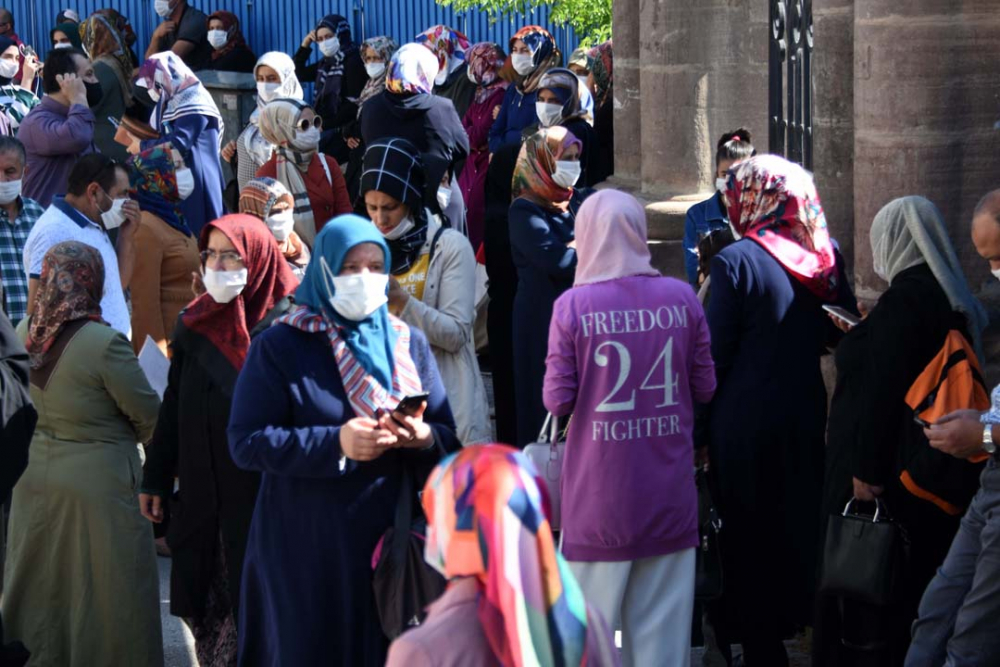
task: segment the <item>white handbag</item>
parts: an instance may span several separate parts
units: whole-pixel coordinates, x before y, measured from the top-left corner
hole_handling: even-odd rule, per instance
[[[527,445],[523,450],[525,455],[532,461],[541,477],[545,480],[551,507],[550,524],[553,530],[559,530],[561,526],[561,483],[562,469],[565,450],[565,442],[559,442],[558,418],[549,413],[544,422],[537,442]]]

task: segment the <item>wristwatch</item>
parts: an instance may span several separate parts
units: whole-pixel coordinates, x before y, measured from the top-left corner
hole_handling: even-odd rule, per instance
[[[983,450],[990,455],[994,455],[997,451],[997,447],[993,440],[992,430],[994,425],[985,423],[983,433]]]

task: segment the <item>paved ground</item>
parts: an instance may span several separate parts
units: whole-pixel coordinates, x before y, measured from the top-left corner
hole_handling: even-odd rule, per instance
[[[161,613],[165,661],[165,667],[197,667],[197,662],[194,651],[194,642],[191,633],[181,620],[169,614],[169,582],[170,560],[165,558],[157,557],[158,562],[161,597]]]

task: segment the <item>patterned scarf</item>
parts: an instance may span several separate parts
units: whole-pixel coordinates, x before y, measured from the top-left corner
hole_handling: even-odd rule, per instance
[[[173,228],[188,236],[193,236],[192,232],[186,223],[180,207],[181,202],[177,184],[176,171],[172,154],[173,148],[169,142],[154,147],[140,153],[129,160],[132,167],[130,177],[132,193],[139,204],[141,210],[155,215]]]
[[[320,160],[325,158],[318,154],[316,145],[306,149],[296,146],[296,126],[304,110],[311,107],[301,102],[293,100],[277,100],[266,105],[260,116],[259,126],[262,136],[275,147],[277,179],[291,192],[295,202],[293,212],[296,233],[311,246],[316,236],[316,225],[304,177],[312,160],[318,155]]]
[[[287,54],[280,52],[267,52],[259,58],[254,69],[254,76],[260,67],[267,66],[276,72],[280,80],[276,99],[286,99],[303,100],[303,91],[295,73],[295,66],[293,61]],[[257,95],[257,107],[252,113],[249,119],[249,124],[242,135],[243,145],[259,164],[263,164],[270,160],[273,153],[273,146],[262,135],[259,129],[259,120],[262,109],[266,106],[266,102]]]
[[[477,85],[475,96],[475,103],[482,104],[498,89],[506,90],[509,85],[507,81],[500,78],[499,74],[505,63],[506,56],[500,46],[491,42],[480,42],[471,47],[467,53],[468,70],[476,81]]]
[[[133,72],[132,58],[124,36],[115,26],[110,19],[102,15],[95,13],[79,26],[79,31],[83,45],[93,62],[103,62],[111,68],[118,80],[124,96],[125,107],[131,106],[133,99],[132,71]]]
[[[523,41],[532,54],[534,69],[528,74],[520,79],[517,87],[524,95],[536,91],[541,78],[550,68],[560,66],[562,55],[556,44],[552,35],[543,27],[535,25],[530,25],[522,28],[510,39],[509,48],[512,53],[514,44],[518,40]]]
[[[284,204],[282,210],[294,208],[294,199],[283,184],[270,177],[259,177],[249,181],[240,192],[238,205],[240,214],[252,215],[264,221],[279,203]]]
[[[596,104],[599,107],[603,105],[613,90],[613,50],[612,39],[592,48],[588,53],[589,69],[593,76],[594,80]]]
[[[172,52],[168,51],[154,55],[143,63],[136,78],[136,84],[149,89],[158,88],[161,96],[150,124],[155,130],[159,130],[164,122],[171,122],[188,115],[204,115],[217,119],[222,134],[222,117],[211,95],[181,58]]]
[[[505,445],[473,445],[443,459],[429,477],[422,494],[422,504],[429,524],[424,559],[447,578],[475,577],[481,593],[478,599],[478,618],[498,664],[520,667],[531,665],[583,666],[588,628],[587,607],[581,591],[568,566],[557,549],[548,517],[548,499],[544,494],[545,484],[528,458],[521,452]]]
[[[383,92],[386,87],[386,74],[393,55],[398,49],[398,45],[391,37],[380,36],[367,39],[360,48],[363,57],[365,49],[369,49],[385,63],[386,67],[380,76],[369,79],[359,96],[358,103],[358,118],[360,119],[362,107],[366,101]]]
[[[466,55],[470,45],[470,41],[464,34],[444,25],[439,24],[417,35],[413,41],[431,50],[438,57],[439,65],[439,71],[446,70],[449,76],[466,61]]]
[[[439,70],[439,65],[435,56],[427,48],[411,43],[402,46],[393,56],[387,69],[386,82],[386,90],[391,93],[398,94],[431,94],[434,87],[434,81]]]
[[[323,57],[317,65],[314,94],[314,103],[317,109],[324,108],[324,105],[332,105],[331,109],[334,113],[339,102],[345,60],[357,47],[353,42],[349,23],[343,16],[331,14],[324,17],[317,24],[315,30],[326,28],[332,31],[339,40],[340,48],[332,57]]]
[[[32,369],[37,369],[45,364],[47,354],[63,329],[71,322],[82,319],[104,323],[100,302],[104,286],[105,274],[103,262],[98,251],[92,247],[76,241],[68,241],[57,244],[48,250],[43,259],[39,288],[35,296],[33,314],[30,319],[25,346],[29,355],[29,364]]]
[[[835,300],[839,290],[839,275],[823,209],[811,175],[801,167],[776,155],[764,155],[751,158],[730,169],[723,197],[730,222],[738,234],[759,244],[770,254],[796,279],[819,298],[827,302]]]
[[[220,49],[213,49],[211,57],[213,61],[229,53],[238,47],[246,47],[245,39],[240,29],[239,20],[235,14],[227,11],[217,11],[208,17],[209,22],[214,19],[221,21],[223,25],[223,29],[227,31],[227,43]]]
[[[560,124],[564,124],[577,120],[583,120],[593,125],[593,120],[590,110],[585,106],[579,80],[572,70],[556,67],[551,69],[540,79],[539,88],[553,92],[562,103],[563,107]]]
[[[573,188],[564,188],[553,181],[552,175],[555,170],[557,160],[572,146],[582,147],[582,143],[568,130],[560,125],[541,129],[525,141],[517,158],[512,187],[512,198],[522,197],[549,209],[566,211],[573,193]]]

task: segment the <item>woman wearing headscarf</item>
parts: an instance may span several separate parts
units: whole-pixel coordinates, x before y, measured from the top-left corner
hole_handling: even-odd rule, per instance
[[[420,498],[429,524],[425,560],[450,581],[445,594],[432,604],[424,624],[403,634],[392,646],[386,667],[423,667],[458,664],[526,666],[535,665],[609,667],[620,663],[607,624],[587,601],[557,547],[548,516],[544,479],[521,452],[503,445],[470,446],[444,460],[433,470]]]
[[[438,60],[430,50],[418,44],[405,44],[393,55],[387,75],[386,90],[368,101],[361,119],[361,130],[365,143],[370,146],[380,139],[401,138],[411,142],[421,153],[421,160],[426,171],[425,203],[437,213],[448,207],[440,205],[436,196],[439,187],[451,169],[468,155],[469,141],[451,101],[431,94],[438,71]]]
[[[403,474],[413,475],[416,489],[444,453],[457,449],[452,416],[424,335],[389,314],[386,304],[387,272],[392,260],[384,239],[370,222],[353,214],[334,219],[318,234],[305,280],[294,295],[298,307],[261,335],[252,347],[237,384],[229,430],[230,450],[239,467],[262,474],[261,491],[254,514],[245,564],[240,615],[240,663],[250,665],[300,665],[327,664],[360,667],[383,665],[388,644],[380,626],[371,581],[371,560],[376,544],[393,521]],[[427,392],[426,405],[407,416],[395,409],[402,397]]]
[[[222,132],[222,118],[211,95],[181,58],[172,52],[163,52],[148,58],[139,70],[135,85],[146,88],[150,96],[157,103],[149,125],[161,134],[156,143],[168,142],[180,152],[185,164],[191,168],[195,183],[194,191],[180,206],[190,230],[198,236],[208,222],[218,219],[223,214],[222,193],[224,186],[219,158],[220,137]],[[150,144],[143,142],[142,149],[149,148]]]
[[[851,600],[821,597],[814,646],[817,665],[903,665],[921,595],[946,556],[959,522],[962,508],[947,509],[913,493],[902,478],[903,467],[918,450],[930,448],[922,427],[913,422],[914,410],[905,402],[909,388],[941,350],[951,329],[959,331],[973,350],[981,351],[981,333],[987,323],[986,313],[970,291],[940,211],[924,197],[912,196],[893,200],[875,216],[870,233],[874,272],[890,285],[863,321],[849,330],[836,351],[837,385],[831,406],[826,463],[824,515],[841,514],[849,500],[871,501],[878,496],[894,519],[904,528],[910,540],[908,562],[899,587],[903,595],[895,606],[880,608]],[[975,489],[975,467],[970,465],[969,500]],[[859,650],[866,645],[879,648]]]
[[[384,36],[369,38],[362,45],[360,49],[362,60],[369,78],[357,101],[358,110],[356,119],[344,127],[343,133],[350,151],[345,177],[351,201],[357,201],[361,168],[366,147],[361,132],[361,118],[365,103],[372,98],[383,93],[385,89],[389,64],[393,55],[400,48],[394,39]]]
[[[560,66],[562,56],[551,34],[541,26],[531,25],[520,29],[510,40],[511,63],[519,77],[516,84],[508,88],[489,136],[489,148],[491,153],[496,153],[504,144],[519,144],[522,140],[522,131],[538,122],[535,106],[539,83],[542,77],[550,68]]]
[[[581,153],[580,157],[581,173],[578,182],[581,186],[593,186],[596,182],[592,177],[594,164],[596,160],[597,140],[592,123],[592,114],[585,104],[585,89],[580,85],[578,77],[570,70],[563,68],[552,68],[540,79],[536,105],[536,112],[540,127],[562,126],[568,129],[581,143]]]
[[[457,423],[459,439],[464,445],[492,440],[486,391],[475,352],[473,329],[475,317],[475,256],[466,238],[456,230],[444,228],[439,218],[424,207],[422,196],[425,186],[425,173],[417,149],[403,138],[376,141],[366,152],[361,180],[361,195],[367,214],[387,242],[392,254],[388,298],[389,311],[425,334],[433,352]]]
[[[588,53],[590,72],[588,79],[588,86],[593,91],[594,101],[594,128],[597,138],[597,156],[595,161],[593,178],[595,183],[602,182],[614,173],[614,127],[613,118],[614,106],[613,83],[613,49],[611,39],[591,49]]]
[[[130,57],[133,68],[138,67],[141,63],[133,47],[138,38],[127,18],[116,10],[109,8],[95,10],[94,14],[105,16],[117,30],[123,38]]]
[[[688,665],[694,603],[695,547],[699,544],[697,495],[693,471],[694,404],[711,400],[716,384],[706,317],[691,288],[679,280],[663,277],[652,267],[647,241],[645,210],[631,195],[607,189],[590,197],[581,207],[574,226],[578,259],[574,287],[556,300],[549,334],[544,389],[544,404],[555,418],[572,416],[567,437],[562,482],[562,551],[588,600],[604,617],[621,620],[624,665]]]
[[[135,267],[129,287],[132,306],[132,341],[137,355],[149,336],[166,355],[179,313],[191,300],[191,276],[199,270],[200,262],[197,241],[184,219],[180,204],[191,192],[193,181],[191,170],[184,163],[178,151],[168,143],[144,151],[131,159],[131,188],[142,212],[135,242],[136,253]]]
[[[256,218],[244,215],[228,215],[205,226],[199,239],[206,291],[181,312],[174,335],[168,384],[147,459],[140,500],[142,515],[156,524],[164,520],[169,498],[169,522],[166,538],[171,551],[170,614],[189,620],[194,636],[198,662],[203,665],[231,665],[235,659],[237,647],[236,631],[241,575],[251,519],[259,485],[259,475],[239,469],[230,456],[226,434],[237,376],[246,360],[252,337],[291,307],[290,297],[298,284],[267,230]],[[181,491],[171,500],[175,477]]]
[[[55,25],[50,32],[50,40],[51,48],[55,49],[64,48],[74,48],[81,49],[82,47],[78,23],[70,22],[60,22]]]
[[[819,360],[828,345],[836,344],[840,334],[821,309],[825,303],[855,310],[854,299],[844,274],[842,259],[836,254],[812,177],[804,169],[776,155],[752,157],[729,170],[723,196],[735,237],[742,239],[721,250],[711,261],[710,276],[712,293],[707,312],[718,385],[707,420],[709,456],[715,488],[714,499],[727,529],[721,546],[726,589],[712,617],[724,653],[733,642],[742,644],[747,666],[787,664],[783,637],[808,621],[815,582],[817,548],[820,542],[820,510],[827,401]]]
[[[439,69],[434,81],[434,94],[451,100],[460,118],[464,118],[475,94],[476,84],[468,75],[467,70],[470,41],[464,34],[445,25],[438,24],[417,35],[413,42],[424,46],[437,56],[439,63]]]
[[[137,495],[142,466],[141,444],[151,438],[160,402],[146,379],[127,339],[103,321],[100,304],[105,269],[98,250],[75,241],[56,244],[46,253],[32,315],[21,322],[17,331],[29,353],[31,393],[39,417],[30,449],[28,467],[15,488],[11,506],[2,608],[5,640],[19,640],[29,647],[33,664],[59,665],[82,664],[163,665],[163,658],[156,559],[151,528],[139,515]]]
[[[240,192],[239,205],[239,213],[254,216],[264,222],[275,238],[281,252],[293,273],[301,282],[311,256],[309,249],[295,233],[293,212],[294,200],[290,192],[279,182],[271,178],[264,177],[252,179]]]
[[[212,47],[211,62],[207,69],[211,70],[248,73],[253,72],[257,61],[256,57],[247,44],[241,31],[238,17],[233,13],[226,11],[217,11],[208,16],[208,25],[207,40]]]
[[[581,204],[592,191],[573,188],[573,164],[579,169],[580,142],[565,128],[559,126],[540,130],[529,138],[521,148],[515,169],[509,217],[509,231],[513,262],[517,272],[517,287],[513,307],[513,358],[517,419],[517,444],[520,448],[536,439],[546,415],[542,394],[548,331],[554,302],[573,282],[577,261],[574,239],[574,220]]]
[[[326,222],[338,215],[350,212],[352,208],[342,170],[334,158],[318,151],[322,117],[317,115],[311,107],[300,101],[289,99],[279,99],[266,105],[261,113],[259,127],[262,137],[275,148],[273,156],[257,171],[255,176],[275,178],[291,192],[295,201],[293,212],[295,222],[294,228],[301,240],[311,247],[317,234]]]
[[[473,248],[478,250],[483,240],[485,221],[486,199],[484,189],[490,159],[488,136],[494,121],[494,112],[501,102],[509,84],[498,76],[507,56],[499,46],[489,41],[475,44],[467,53],[469,81],[475,81],[473,102],[463,117],[462,124],[469,138],[470,154],[458,179],[465,204],[468,235]]]
[[[349,22],[343,16],[332,14],[324,17],[317,23],[316,28],[307,35],[295,55],[296,74],[300,81],[315,81],[313,107],[323,119],[323,134],[320,149],[340,162],[346,162],[349,150],[342,128],[357,118],[358,106],[355,101],[363,90],[368,78],[358,47],[353,41]],[[320,60],[311,65],[305,65],[311,55],[311,45],[317,42],[322,56]]]
[[[28,81],[22,79],[19,85],[13,82],[19,66],[20,51],[18,44],[12,39],[6,36],[0,36],[0,110],[5,118],[7,127],[4,135],[15,136],[23,118],[41,101],[32,90],[34,76]]]
[[[272,51],[261,56],[254,67],[253,72],[257,83],[256,108],[251,114],[247,125],[236,140],[224,147],[221,153],[223,158],[231,163],[235,155],[236,162],[234,167],[237,177],[237,183],[240,191],[254,178],[257,172],[273,156],[274,146],[260,132],[260,119],[261,113],[267,104],[279,99],[303,100],[303,91],[295,73],[294,63],[288,55],[281,52]]]
[[[79,26],[79,33],[83,39],[83,46],[91,59],[102,93],[99,103],[91,108],[95,118],[94,143],[101,152],[115,159],[124,161],[129,156],[122,146],[114,140],[117,128],[109,118],[121,119],[127,109],[135,103],[133,92],[133,64],[124,38],[107,17],[94,13]]]

